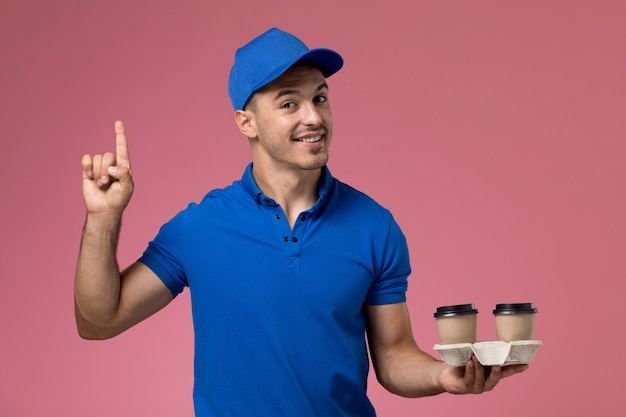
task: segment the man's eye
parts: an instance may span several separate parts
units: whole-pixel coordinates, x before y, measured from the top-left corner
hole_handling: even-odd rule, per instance
[[[289,109],[294,107],[295,105],[295,103],[291,102],[287,102],[283,104],[282,103],[281,108],[285,109]]]
[[[328,99],[326,96],[318,96],[315,98],[315,102],[319,103],[323,103],[329,100]]]

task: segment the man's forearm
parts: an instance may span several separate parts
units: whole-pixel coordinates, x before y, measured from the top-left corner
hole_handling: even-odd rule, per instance
[[[90,323],[96,325],[105,325],[113,319],[119,304],[121,283],[120,272],[116,257],[116,252],[118,243],[121,219],[115,217],[103,218],[88,215],[83,230],[75,278],[75,305],[77,313],[77,323],[80,329]]]
[[[439,374],[446,365],[423,352],[419,348],[415,347],[402,353],[398,353],[393,359],[389,359],[385,366],[377,374],[381,383],[388,391],[401,396],[412,398],[430,396],[439,394],[445,391],[439,383]]]

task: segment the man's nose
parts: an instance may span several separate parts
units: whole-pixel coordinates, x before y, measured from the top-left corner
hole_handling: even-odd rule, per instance
[[[307,125],[318,125],[322,122],[322,118],[315,104],[311,102],[304,105],[303,104],[301,109],[302,113],[303,123]]]

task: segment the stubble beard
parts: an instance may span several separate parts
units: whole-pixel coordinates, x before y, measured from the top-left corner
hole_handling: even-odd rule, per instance
[[[310,149],[306,152],[314,158],[296,156],[290,155],[280,144],[273,141],[266,142],[264,146],[266,152],[272,160],[293,169],[302,170],[316,170],[325,166],[329,159],[329,155],[330,133],[325,124],[321,124],[318,128],[312,128],[308,129],[304,132],[298,132],[295,136],[303,134],[307,132],[320,131],[324,132],[324,136],[323,140],[325,141],[324,147]]]

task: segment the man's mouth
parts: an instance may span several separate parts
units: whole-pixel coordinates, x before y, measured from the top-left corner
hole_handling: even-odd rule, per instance
[[[311,137],[305,137],[297,138],[294,140],[306,143],[314,143],[320,141],[323,135],[319,135]]]

